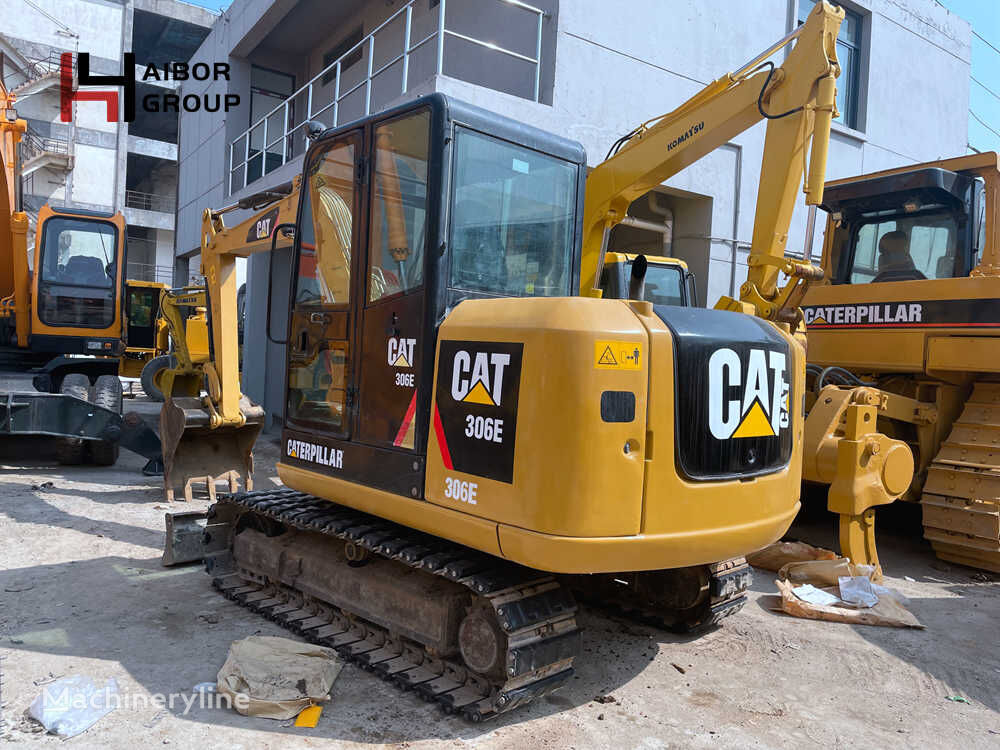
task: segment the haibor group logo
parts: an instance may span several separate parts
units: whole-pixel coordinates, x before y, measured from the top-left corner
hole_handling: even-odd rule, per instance
[[[73,53],[62,53],[60,61],[60,115],[63,122],[72,122],[72,102],[103,102],[106,106],[108,123],[119,121],[119,90],[96,90],[91,87],[115,86],[121,89],[121,122],[133,122],[136,116],[136,65],[134,52],[123,53],[123,75],[95,75],[90,72],[90,53],[76,53],[78,73],[78,86],[74,91],[73,78]],[[144,112],[176,113],[186,111],[226,112],[240,104],[239,94],[182,94],[166,89],[143,96],[139,104]],[[145,64],[141,79],[142,82],[230,80],[230,65],[224,62],[196,63],[169,61],[161,64]]]

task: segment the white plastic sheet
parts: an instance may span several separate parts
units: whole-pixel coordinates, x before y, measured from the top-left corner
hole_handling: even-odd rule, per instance
[[[118,700],[118,686],[115,678],[110,678],[103,687],[99,687],[90,677],[75,675],[60,679],[46,686],[29,707],[29,715],[43,725],[48,732],[67,738],[73,737],[85,731],[116,707]]]

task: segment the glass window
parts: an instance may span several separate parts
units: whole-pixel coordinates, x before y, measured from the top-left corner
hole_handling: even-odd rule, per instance
[[[683,284],[684,280],[682,270],[675,266],[669,266],[659,265],[651,262],[647,267],[645,282],[645,292],[644,299],[657,305],[673,305],[678,306],[683,305]]]
[[[273,114],[268,118],[267,129],[267,144],[264,143],[264,126],[257,123],[292,95],[295,88],[295,76],[257,66],[251,66],[250,125],[254,126],[249,135],[250,140],[247,182],[253,181],[281,166],[284,141],[282,130],[284,126],[284,111]],[[294,101],[289,103],[288,128],[294,127]]]
[[[836,119],[848,127],[857,129],[859,108],[862,26],[862,16],[845,8],[845,17],[841,24],[836,45],[837,56],[841,67],[841,73],[837,80],[837,98],[836,103],[839,115]],[[799,0],[798,23],[802,25],[812,10],[817,0]]]
[[[306,422],[337,433],[346,432],[345,421],[346,389],[348,366],[348,342],[322,340],[315,343],[315,350],[298,353],[293,351],[289,361],[288,382],[288,419],[293,422]]]
[[[860,283],[949,278],[965,273],[957,250],[958,226],[955,216],[948,212],[938,211],[914,216],[897,215],[884,217],[861,225],[857,231],[850,283]]]
[[[426,239],[427,188],[430,113],[425,110],[378,126],[375,130],[374,176],[370,236],[368,301],[372,302],[420,287],[423,282],[424,248]]]
[[[451,254],[450,285],[456,289],[512,296],[560,296],[570,294],[577,168],[574,164],[460,127],[456,131],[454,187],[451,210]]]
[[[43,225],[41,271],[39,281],[39,318],[48,325],[75,325],[90,328],[106,328],[113,324],[115,313],[115,292],[117,229],[108,222],[56,216],[47,220]]]
[[[347,305],[350,298],[350,271],[353,235],[353,221],[355,158],[353,143],[339,143],[331,146],[316,156],[308,169],[302,211],[300,249],[295,304],[300,305]]]

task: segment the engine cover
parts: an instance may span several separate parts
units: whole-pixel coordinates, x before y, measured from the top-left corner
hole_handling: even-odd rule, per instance
[[[788,343],[774,327],[761,319],[735,312],[668,306],[654,306],[655,313],[671,330],[675,349],[676,457],[678,469],[692,480],[714,480],[768,474],[788,466],[792,451],[792,422],[789,411],[792,400],[791,354]]]

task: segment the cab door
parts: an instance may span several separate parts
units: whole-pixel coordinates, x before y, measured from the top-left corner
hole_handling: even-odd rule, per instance
[[[361,357],[359,379],[358,440],[372,446],[411,452],[423,447],[417,445],[418,405],[427,388],[420,375],[427,357],[433,358],[433,351],[424,350],[434,342],[425,340],[424,310],[425,304],[424,265],[427,240],[428,170],[430,143],[430,109],[420,109],[373,125],[368,191],[371,195],[366,262],[361,319]]]
[[[363,259],[362,246],[363,222],[363,192],[359,185],[362,130],[356,130],[340,135],[317,148],[309,158],[302,181],[302,194],[297,244],[297,270],[292,294],[288,346],[286,422],[290,428],[347,440],[351,435],[355,368],[352,362],[355,354],[352,342],[356,319],[352,309],[357,283],[357,268]],[[299,458],[302,451],[289,448],[288,456]],[[313,464],[318,456],[310,449]]]

